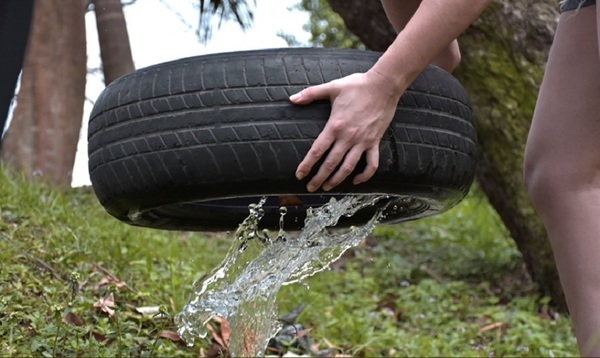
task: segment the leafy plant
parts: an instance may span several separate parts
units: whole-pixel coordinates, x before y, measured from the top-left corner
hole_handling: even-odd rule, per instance
[[[361,245],[347,252],[330,270],[318,274],[302,283],[284,287],[278,298],[281,312],[289,312],[302,303],[306,305],[294,322],[303,326],[302,337],[310,338],[312,352],[366,356],[428,355],[461,356],[501,355],[524,356],[575,355],[577,351],[569,318],[553,312],[545,297],[540,297],[524,273],[521,257],[483,196],[476,189],[463,203],[445,214],[405,224],[378,227]],[[231,244],[226,234],[168,232],[132,227],[119,222],[104,212],[88,187],[64,192],[54,191],[42,183],[25,181],[0,167],[0,356],[216,356],[224,352],[218,341],[236,332],[221,332],[218,325],[213,329],[214,335],[189,348],[177,337],[173,316],[186,304],[192,282],[218,264]],[[286,347],[294,349],[292,339]]]

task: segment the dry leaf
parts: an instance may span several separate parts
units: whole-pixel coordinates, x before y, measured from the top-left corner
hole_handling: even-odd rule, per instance
[[[222,338],[220,334],[211,324],[207,324],[206,326],[207,330],[211,332],[211,337],[214,342],[216,342],[217,345],[221,347],[225,347],[225,343]]]
[[[174,342],[177,342],[181,340],[180,336],[175,332],[166,330],[163,330],[158,337],[168,339]]]
[[[507,323],[505,322],[497,322],[490,324],[483,327],[479,330],[479,333],[482,333],[490,331],[507,326]]]
[[[219,329],[217,330],[211,325],[207,323],[207,330],[211,331],[213,340],[222,347],[228,349],[229,347],[229,340],[231,332],[229,325],[226,319],[218,316],[214,316],[211,320],[219,324]]]
[[[99,342],[104,342],[106,339],[107,338],[103,335],[94,331],[91,332],[93,333],[91,333],[95,340]]]
[[[323,338],[324,343],[331,349],[335,349],[339,351],[342,351],[342,348],[335,345],[330,342],[327,338]]]
[[[224,350],[224,348],[215,343],[213,343],[205,353],[204,357],[208,357],[208,358],[228,356]]]
[[[103,312],[107,313],[110,318],[114,315],[114,309],[115,305],[114,300],[114,294],[111,292],[107,297],[103,298],[102,298],[93,304],[94,307],[99,308]]]
[[[136,311],[141,314],[147,316],[153,316],[159,313],[160,313],[160,306],[147,306],[143,307],[136,307],[135,310]]]
[[[223,319],[221,320],[220,327],[221,335],[226,344],[225,346],[227,349],[229,345],[229,341],[231,333],[230,327],[227,320]]]
[[[79,327],[83,326],[83,321],[78,316],[71,312],[69,312],[62,320],[62,322],[68,324],[72,324]]]
[[[117,279],[113,277],[108,276],[104,276],[94,287],[94,291],[98,291],[100,287],[110,285],[114,285],[119,291],[123,288],[127,286],[127,284],[123,281]]]
[[[305,329],[298,331],[295,338],[301,338],[307,335],[311,330],[311,328],[307,328],[309,329]]]

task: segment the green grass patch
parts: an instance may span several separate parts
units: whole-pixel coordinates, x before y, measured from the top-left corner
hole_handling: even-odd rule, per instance
[[[279,295],[280,312],[284,313],[301,303],[308,305],[297,321],[310,330],[309,337],[317,349],[332,348],[334,353],[368,356],[405,355],[413,356],[434,355],[464,356],[468,355],[553,356],[578,354],[569,319],[548,309],[546,298],[539,297],[524,272],[520,255],[485,198],[476,191],[449,213],[401,225],[381,226],[361,246],[349,251],[331,270],[316,275],[301,285],[286,286]],[[39,183],[26,181],[0,168],[0,356],[198,356],[200,352],[210,353],[211,342],[208,338],[192,349],[169,333],[177,331],[172,318],[186,303],[193,280],[215,267],[225,255],[230,243],[226,235],[161,231],[128,226],[109,216],[100,206],[89,188],[59,192]],[[149,315],[139,312],[149,308]]]

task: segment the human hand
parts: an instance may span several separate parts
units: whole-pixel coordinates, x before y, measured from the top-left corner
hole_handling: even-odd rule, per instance
[[[331,149],[317,173],[307,184],[307,190],[312,193],[322,186],[323,190],[328,191],[339,184],[351,174],[362,155],[366,153],[367,164],[365,170],[353,178],[353,184],[360,184],[370,179],[377,170],[379,163],[379,144],[394,115],[400,96],[405,89],[398,93],[387,78],[371,70],[365,73],[358,73],[323,84],[307,88],[289,98],[292,103],[300,105],[308,104],[315,100],[328,99],[332,102],[332,111],[326,125],[297,169],[296,177],[300,180],[306,177],[317,162],[327,151]]]

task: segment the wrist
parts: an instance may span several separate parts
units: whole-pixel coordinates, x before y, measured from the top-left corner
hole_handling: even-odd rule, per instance
[[[366,73],[366,74],[377,90],[386,96],[395,99],[399,99],[405,91],[410,83],[403,79],[400,73],[396,74],[398,75],[387,72],[382,71],[375,66]]]

